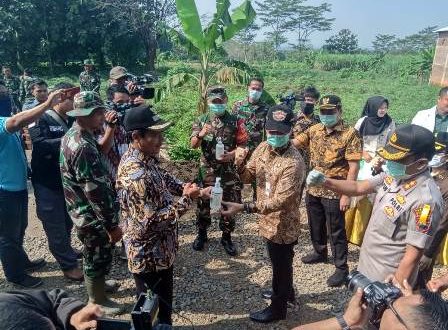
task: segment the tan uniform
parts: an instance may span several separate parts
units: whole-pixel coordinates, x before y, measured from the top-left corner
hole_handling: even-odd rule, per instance
[[[370,183],[377,191],[372,213],[361,249],[358,270],[372,280],[377,281],[383,281],[389,275],[395,273],[405,253],[407,243],[419,249],[424,249],[426,245],[430,243],[431,237],[439,222],[443,211],[443,200],[440,192],[436,184],[427,171],[413,179],[406,181],[397,181],[383,173],[370,179]],[[411,285],[415,283],[418,270],[417,264],[408,280]]]

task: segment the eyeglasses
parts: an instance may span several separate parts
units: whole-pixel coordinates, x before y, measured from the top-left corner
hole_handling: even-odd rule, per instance
[[[388,303],[388,307],[399,321],[407,330],[411,329],[406,325],[406,324],[402,317],[398,314],[397,310],[393,307],[393,303],[396,301],[392,301]]]

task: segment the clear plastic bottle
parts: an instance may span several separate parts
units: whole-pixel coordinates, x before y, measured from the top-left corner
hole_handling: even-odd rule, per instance
[[[222,144],[222,140],[219,136],[217,139],[216,149],[215,152],[215,156],[217,160],[223,159],[222,158],[223,156],[225,151],[224,146],[223,142]]]
[[[215,215],[220,213],[222,200],[223,194],[223,190],[220,185],[221,178],[217,177],[216,179],[215,186],[213,187],[211,192],[210,207],[211,210],[210,213]]]

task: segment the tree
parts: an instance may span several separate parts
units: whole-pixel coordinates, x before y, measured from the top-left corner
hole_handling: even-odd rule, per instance
[[[273,44],[276,51],[278,53],[281,45],[287,41],[285,34],[292,22],[294,11],[298,2],[302,2],[305,0],[266,0],[262,1],[256,1],[258,8],[258,14],[265,26],[271,28],[264,33]]]
[[[376,52],[384,54],[389,53],[395,50],[397,46],[397,42],[398,40],[396,36],[394,35],[383,34],[379,34],[377,35],[376,35],[375,39],[372,43],[373,48]]]
[[[433,31],[437,29],[437,26],[430,26],[423,29],[417,33],[409,36],[407,36],[397,42],[398,50],[402,52],[408,52],[417,53],[425,50],[434,46],[436,39],[436,35]]]
[[[169,78],[164,82],[165,88],[160,88],[158,93],[157,100],[163,96],[159,94],[169,92],[174,88],[181,85],[191,78],[198,82],[200,98],[198,105],[198,111],[203,114],[207,108],[207,100],[206,93],[214,75],[219,82],[225,79],[233,81],[249,69],[246,64],[237,62],[229,63],[231,67],[221,66],[217,71],[211,62],[213,54],[222,49],[223,42],[231,39],[239,32],[248,26],[254,21],[256,14],[249,0],[245,0],[241,5],[234,9],[232,15],[229,14],[230,0],[216,0],[216,11],[211,22],[203,29],[196,5],[194,0],[176,0],[177,15],[182,27],[183,33],[173,29],[170,30],[170,35],[175,42],[184,46],[189,52],[197,55],[200,59],[200,72],[199,77],[190,73],[179,73]]]
[[[248,55],[250,47],[255,43],[255,38],[257,35],[257,31],[261,28],[254,22],[248,26],[235,36],[235,40],[241,44],[243,45],[243,52],[244,62],[247,63],[248,59]]]
[[[158,46],[158,42],[162,34],[162,30],[166,26],[168,21],[175,15],[175,4],[174,0],[105,0],[103,1],[96,1],[99,7],[113,12],[113,16],[116,20],[129,23],[130,32],[136,32],[142,41],[147,55],[148,70],[155,71],[156,53]]]
[[[358,49],[358,37],[352,32],[348,29],[341,29],[337,34],[332,36],[325,41],[324,49],[328,50],[329,52],[336,53],[355,53]]]
[[[310,40],[311,34],[318,31],[326,31],[330,30],[335,18],[326,18],[325,14],[331,12],[331,5],[328,3],[323,3],[317,6],[301,5],[301,1],[297,0],[292,18],[288,28],[293,30],[297,36],[297,43],[296,48],[300,50],[305,49]]]

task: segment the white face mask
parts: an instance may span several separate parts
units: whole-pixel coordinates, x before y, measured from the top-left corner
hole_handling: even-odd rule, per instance
[[[434,155],[430,162],[428,164],[429,167],[433,168],[437,168],[442,166],[445,165],[447,160],[444,154],[437,154],[435,155]]]
[[[253,99],[253,100],[257,101],[261,98],[262,92],[263,91],[254,90],[250,89],[249,92],[249,98]]]

